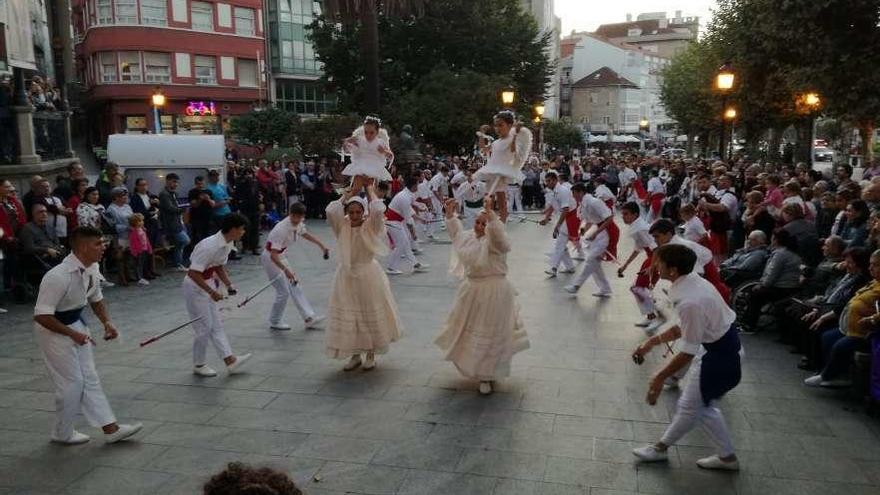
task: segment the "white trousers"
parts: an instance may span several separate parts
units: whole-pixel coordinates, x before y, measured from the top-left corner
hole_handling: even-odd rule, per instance
[[[261,263],[276,292],[275,300],[271,309],[269,320],[270,325],[275,325],[281,323],[288,299],[292,299],[303,320],[308,320],[315,317],[315,312],[305,296],[300,284],[295,284],[289,280],[271,259],[270,250],[264,249],[261,254]],[[287,260],[282,252],[282,261],[287,267]]]
[[[734,454],[733,446],[727,426],[721,411],[715,405],[716,401],[712,401],[708,407],[704,405],[700,389],[700,376],[701,362],[700,358],[695,358],[692,362],[689,370],[686,376],[687,382],[682,391],[678,401],[676,411],[672,421],[660,441],[667,445],[674,445],[687,433],[695,427],[698,421],[707,435],[714,444],[718,450],[717,454],[721,457],[726,457]]]
[[[70,338],[50,331],[35,324],[35,338],[41,351],[55,390],[56,417],[52,433],[52,438],[67,439],[73,435],[74,427],[78,415],[81,411],[91,426],[101,427],[117,422],[101,386],[94,362],[92,344],[80,346]],[[90,334],[89,330],[80,321],[68,326],[79,332]]]
[[[612,291],[611,286],[604,272],[602,265],[602,259],[608,247],[610,240],[607,231],[603,231],[598,234],[594,240],[586,244],[586,249],[584,254],[585,260],[583,268],[580,274],[575,278],[574,285],[581,287],[591,276],[593,276],[600,293],[610,294]]]
[[[394,248],[388,258],[386,266],[388,269],[399,270],[403,267],[404,262],[408,262],[414,265],[418,262],[415,257],[412,250],[410,235],[405,223],[397,221],[388,221],[386,224],[388,233],[392,240]]]
[[[465,229],[469,230],[473,228],[475,223],[475,220],[482,210],[482,208],[472,208],[465,206],[463,208],[463,215],[462,222]]]
[[[507,193],[508,211],[510,212],[514,211],[523,212],[521,187],[518,185],[514,186],[509,184],[507,187]]]
[[[560,227],[558,237],[554,239],[553,248],[549,261],[551,269],[557,269],[561,263],[564,270],[574,270],[574,264],[567,247],[569,241],[568,236],[568,230],[566,225],[564,222]]]
[[[200,288],[188,277],[184,277],[183,289],[187,310],[191,320],[201,316],[202,319],[191,324],[194,330],[193,353],[193,361],[196,366],[206,364],[206,358],[207,346],[209,342],[213,345],[219,357],[224,359],[233,355],[232,350],[227,338],[217,304],[210,297],[207,293]],[[215,279],[207,282],[219,288],[219,285]]]
[[[635,298],[641,314],[648,315],[655,312],[655,306],[652,291],[645,287],[632,286],[630,289]]]

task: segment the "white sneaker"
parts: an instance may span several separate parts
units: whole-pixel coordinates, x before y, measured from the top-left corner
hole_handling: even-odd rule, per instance
[[[176,271],[181,272],[187,272],[188,270],[188,268],[182,265],[177,265],[175,268]]]
[[[553,268],[552,268],[544,271],[544,273],[548,275],[551,279],[552,278],[557,276],[557,269]]]
[[[344,371],[351,371],[356,369],[361,366],[362,363],[361,356],[358,354],[352,356],[347,364],[343,368]]]
[[[647,318],[635,324],[636,327],[646,327],[650,325],[653,320]]]
[[[493,389],[490,381],[481,381],[479,385],[479,393],[482,395],[490,395],[493,391]]]
[[[217,372],[213,369],[206,365],[196,366],[193,369],[193,374],[204,377],[213,377],[217,376]]]
[[[283,331],[287,331],[291,330],[291,326],[289,324],[285,323],[281,322],[283,323],[270,323],[270,329],[272,330]]]
[[[821,374],[816,374],[818,375],[811,376],[804,380],[804,384],[807,386],[816,387],[820,386],[823,381]]]
[[[305,321],[305,329],[313,329],[317,328],[320,323],[326,319],[326,316],[322,315],[317,315]]]
[[[147,280],[142,278],[138,280],[137,283],[140,286],[149,286],[150,284],[151,283]]]
[[[424,253],[424,250],[417,248],[413,248],[412,251],[414,255],[420,255]]]
[[[386,273],[389,275],[399,275],[403,274],[403,272],[399,270],[390,268],[386,268]]]
[[[647,446],[633,449],[632,453],[642,462],[659,462],[668,460],[668,451],[658,451],[654,445],[649,445]]]
[[[645,327],[644,330],[647,333],[654,333],[663,325],[664,321],[659,317],[655,317],[648,326]]]
[[[66,445],[76,445],[85,443],[90,441],[90,437],[87,435],[80,432],[74,430],[72,434],[69,438],[65,439],[60,439],[55,437],[51,437],[51,442]]]
[[[376,365],[375,354],[371,352],[366,354],[366,358],[363,364],[363,370],[368,371],[374,369]]]
[[[143,427],[143,423],[135,423],[130,425],[126,424],[119,424],[116,432],[105,436],[106,443],[110,444],[119,442],[132,436],[139,432]]]
[[[567,268],[569,269],[565,269],[559,270],[559,273],[566,274],[571,274],[575,273],[575,268]]]
[[[728,462],[721,460],[718,455],[714,455],[697,460],[696,463],[698,467],[705,469],[723,470],[738,471],[740,468],[738,460]]]
[[[227,366],[227,370],[229,374],[237,374],[241,372],[241,369],[252,356],[252,353],[248,353],[240,356],[236,356],[236,360],[231,364]]]
[[[101,287],[104,288],[110,288],[115,287],[116,284],[110,281],[106,280],[102,280],[100,283]]]
[[[577,285],[571,284],[573,285],[567,285],[562,289],[571,294],[577,294],[579,290],[580,287]]]
[[[595,297],[600,298],[609,298],[612,296],[612,292],[598,292],[591,294]]]
[[[423,273],[427,272],[430,265],[422,263],[418,263],[414,265],[413,270],[416,273]]]

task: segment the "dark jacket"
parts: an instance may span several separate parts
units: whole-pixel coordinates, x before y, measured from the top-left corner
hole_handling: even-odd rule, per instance
[[[181,214],[183,210],[179,207],[177,193],[170,191],[166,188],[158,195],[159,201],[159,218],[163,229],[166,234],[175,234],[183,230],[183,224],[181,218]]]

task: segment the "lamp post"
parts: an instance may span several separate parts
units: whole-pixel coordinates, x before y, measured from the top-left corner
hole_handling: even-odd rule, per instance
[[[727,62],[720,67],[715,79],[715,89],[722,94],[722,109],[727,109],[727,98],[735,83],[736,78],[730,62]],[[725,155],[726,121],[724,114],[722,114],[720,139],[719,146],[719,157],[723,160]]]
[[[737,110],[733,107],[727,107],[724,113],[724,121],[730,121],[731,128],[730,135],[730,140],[727,152],[727,157],[728,159],[732,158],[733,145],[734,141],[734,121],[737,116]],[[722,155],[722,159],[725,157]]]
[[[538,129],[538,138],[537,147],[539,156],[543,159],[543,118],[545,111],[545,107],[543,103],[539,103],[534,106],[535,119],[534,120],[537,125]]]
[[[516,94],[514,89],[509,86],[501,91],[501,101],[504,108],[512,108],[514,103]]]
[[[164,106],[166,102],[166,97],[162,92],[160,87],[156,87],[153,94],[151,99],[153,108],[154,125],[155,133],[157,135],[162,133],[161,127],[161,123],[159,113],[159,108]]]
[[[645,143],[646,135],[649,131],[649,122],[646,118],[642,118],[639,123],[640,138],[640,151],[645,152]]]
[[[797,103],[802,113],[807,113],[809,120],[809,161],[811,169],[814,161],[815,131],[815,126],[816,116],[821,106],[821,97],[816,92],[808,92],[801,95]]]

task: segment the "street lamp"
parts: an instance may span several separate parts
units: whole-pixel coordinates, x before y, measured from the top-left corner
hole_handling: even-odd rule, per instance
[[[722,94],[722,110],[726,109],[727,105],[727,98],[735,84],[736,77],[730,62],[727,62],[720,67],[716,76],[714,85],[716,90]],[[726,115],[722,112],[721,127],[721,134],[719,142],[719,156],[724,159],[726,127]]]
[[[731,121],[730,142],[729,148],[727,151],[728,159],[733,157],[732,156],[734,137],[734,121],[737,116],[737,110],[732,107],[728,107],[724,112],[724,121]],[[722,154],[722,160],[724,157]]]
[[[501,91],[501,96],[502,104],[506,107],[512,107],[515,99],[515,91],[511,86]]]
[[[161,123],[159,113],[159,108],[164,106],[166,102],[166,97],[162,92],[160,87],[156,87],[153,93],[151,98],[153,109],[155,134],[161,134]]]
[[[534,106],[534,111],[536,116],[535,121],[538,127],[538,138],[537,147],[539,155],[543,160],[543,117],[545,113],[545,106],[543,103],[539,103]]]
[[[646,136],[645,135],[649,130],[649,122],[646,118],[642,118],[639,123],[639,128],[641,136],[640,145],[640,151],[645,151],[645,140]]]
[[[797,103],[799,111],[807,115],[809,119],[809,161],[812,167],[814,159],[815,133],[815,126],[816,116],[821,106],[822,102],[820,95],[814,92],[809,92],[801,95]]]

